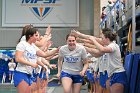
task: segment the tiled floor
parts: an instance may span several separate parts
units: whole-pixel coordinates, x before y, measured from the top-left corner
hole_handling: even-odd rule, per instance
[[[0,93],[17,93],[16,88],[15,89],[14,85],[8,84],[0,84]],[[57,86],[55,87],[48,87],[47,89],[47,93],[63,93],[63,91],[62,86]],[[81,93],[89,93],[87,91],[87,87],[86,86],[82,86],[81,91]]]
[[[9,84],[0,84],[0,93],[16,93],[16,89],[13,85]]]

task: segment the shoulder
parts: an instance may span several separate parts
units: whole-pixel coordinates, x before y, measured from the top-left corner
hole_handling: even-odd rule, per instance
[[[84,48],[84,46],[80,44],[76,44],[77,47],[80,48]]]
[[[21,37],[23,38],[20,39],[20,41],[26,41],[26,36],[25,35]]]
[[[107,46],[109,47],[113,50],[115,50],[119,48],[119,45],[114,41],[112,42]]]
[[[69,47],[67,46],[69,45],[64,45],[62,46],[61,46],[60,50],[64,50]]]
[[[16,45],[18,46],[22,46],[26,45],[27,42],[25,41],[21,41]]]
[[[76,49],[78,50],[82,50],[86,51],[85,47],[83,45],[77,44],[76,45]]]
[[[9,62],[8,65],[11,65],[11,62]]]
[[[109,45],[111,46],[118,47],[119,45],[114,41]]]
[[[28,46],[26,41],[21,41],[17,44],[16,49],[17,50],[22,50],[22,51],[26,49],[27,45]]]

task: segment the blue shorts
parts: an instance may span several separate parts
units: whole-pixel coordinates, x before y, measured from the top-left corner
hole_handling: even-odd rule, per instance
[[[37,73],[33,73],[31,77],[31,79],[33,82],[37,82],[37,77],[40,75]]]
[[[9,74],[13,75],[14,73],[14,71],[10,71],[9,69]]]
[[[32,84],[31,75],[29,74],[17,71],[14,71],[14,77],[13,75],[14,85],[15,87],[19,85],[19,83],[23,80],[30,86]]]
[[[108,76],[107,71],[103,72],[100,72],[99,82],[102,88],[106,88],[106,81],[108,80]]]
[[[125,87],[127,84],[127,79],[125,71],[123,72],[114,73],[111,77],[110,82],[110,86],[111,86],[116,83],[120,83],[124,85]]]
[[[62,79],[64,77],[68,77],[72,79],[73,83],[83,83],[84,77],[83,77],[79,75],[73,75],[62,71],[61,74],[60,78]]]
[[[94,74],[89,71],[86,71],[87,79],[92,83],[94,83]]]
[[[94,77],[94,81],[97,82],[98,82],[99,78],[98,75],[95,79]]]

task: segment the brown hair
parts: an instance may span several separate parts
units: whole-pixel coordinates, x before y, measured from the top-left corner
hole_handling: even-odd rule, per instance
[[[34,35],[38,30],[37,28],[31,27],[33,28],[29,28],[26,32],[25,34],[26,38],[26,42],[27,41],[31,38],[30,37]]]
[[[71,36],[75,37],[76,40],[76,36],[71,34],[68,34],[66,37],[66,41],[70,35]]]
[[[102,30],[103,35],[104,33],[105,38],[109,38],[110,41],[115,41],[117,36],[117,33],[112,31],[111,29],[107,28],[103,29]]]
[[[33,25],[29,24],[31,25],[28,25],[24,26],[22,32],[21,36],[18,41],[19,43],[21,39],[24,35],[26,35],[27,30],[30,30],[28,29],[33,28]]]

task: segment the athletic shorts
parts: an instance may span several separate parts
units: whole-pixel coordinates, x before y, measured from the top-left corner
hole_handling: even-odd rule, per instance
[[[106,81],[108,80],[108,76],[107,71],[103,71],[105,72],[100,72],[99,82],[102,88],[106,88]]]
[[[14,73],[14,71],[10,71],[9,69],[9,74],[13,75]]]
[[[86,71],[86,75],[88,80],[92,83],[94,83],[94,74],[89,71]]]
[[[68,77],[72,79],[73,83],[83,83],[84,77],[83,77],[79,75],[74,75],[67,73],[63,71],[61,73],[60,79],[62,79],[64,77]]]
[[[124,84],[122,85],[127,86],[127,81],[126,72],[125,71],[123,72],[114,73],[111,77],[110,82],[110,86],[111,86],[116,83]]]
[[[14,81],[14,85],[16,88],[23,79],[29,86],[32,84],[31,75],[29,74],[17,71],[14,71],[14,74],[13,79]]]
[[[37,82],[37,77],[40,75],[37,73],[33,73],[31,77],[31,79],[33,82]]]

